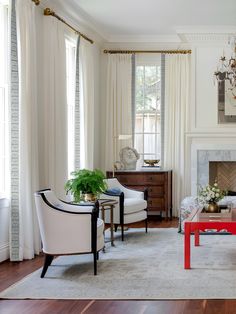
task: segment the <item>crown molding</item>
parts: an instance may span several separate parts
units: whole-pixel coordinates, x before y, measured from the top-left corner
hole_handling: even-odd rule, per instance
[[[236,34],[236,25],[228,26],[223,26],[218,25],[214,26],[184,26],[176,27],[175,30],[182,42],[197,43],[203,42],[224,43],[228,43],[229,37]]]

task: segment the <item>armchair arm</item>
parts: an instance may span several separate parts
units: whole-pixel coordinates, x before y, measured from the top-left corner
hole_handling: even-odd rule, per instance
[[[115,205],[115,209],[116,207],[119,213],[119,217],[120,223],[123,223],[124,221],[124,193],[122,192],[116,195],[112,193],[104,192],[104,193],[100,195],[100,200],[103,199],[109,199],[118,201],[118,204]],[[114,214],[115,216],[115,213]]]
[[[132,198],[145,199],[145,194],[146,192],[147,194],[147,190],[145,193],[145,189],[144,191],[140,191],[128,188],[122,185],[120,187],[126,198]]]
[[[62,203],[63,203],[61,207],[60,205],[62,204],[59,203],[58,205],[54,205],[49,202],[46,197],[43,193],[40,193],[41,196],[46,204],[50,207],[56,210],[67,213],[72,214],[98,214],[99,209],[99,205],[96,203],[93,205],[85,205],[87,206],[71,204],[66,202],[60,202]]]

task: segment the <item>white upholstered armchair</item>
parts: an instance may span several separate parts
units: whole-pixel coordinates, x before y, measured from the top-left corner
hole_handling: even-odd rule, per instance
[[[121,225],[122,241],[124,240],[124,225],[129,224],[140,221],[145,221],[145,229],[147,233],[147,196],[148,198],[147,190],[143,191],[144,192],[130,189],[124,186],[115,178],[111,178],[105,180],[109,189],[104,193],[100,195],[100,199],[114,199],[118,201],[118,204],[114,207],[113,221],[115,225],[115,230],[117,230],[117,225]],[[106,215],[105,222],[110,223],[109,216],[110,215]]]
[[[56,198],[55,194],[50,189],[46,190],[42,190],[35,193],[35,199],[40,231],[43,247],[43,251],[45,254],[45,260],[43,269],[40,277],[43,278],[55,255],[85,254],[92,253],[94,260],[94,275],[97,275],[97,263],[98,253],[104,246],[104,237],[103,233],[104,227],[104,221],[98,218],[99,208],[98,204],[92,205],[79,206],[64,202]]]

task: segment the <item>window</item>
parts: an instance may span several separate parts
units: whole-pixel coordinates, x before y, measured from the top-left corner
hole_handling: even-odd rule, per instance
[[[6,197],[8,193],[9,187],[9,122],[8,124],[9,116],[9,103],[8,99],[9,87],[9,76],[8,72],[9,66],[9,60],[8,56],[9,52],[8,25],[9,27],[8,18],[8,6],[7,1],[0,1],[0,175],[0,198]]]
[[[139,167],[144,165],[143,159],[160,159],[161,155],[161,68],[160,64],[142,64],[138,63],[136,66],[136,87],[135,104],[136,108],[135,117],[135,122],[134,145],[137,150],[140,154]]]
[[[75,120],[75,82],[76,76],[75,78],[76,64],[76,44],[74,41],[66,39],[66,64],[67,92],[67,97],[68,119],[68,176],[70,176],[70,172],[74,171],[75,164],[74,155],[75,140],[74,142],[75,134],[74,128]]]

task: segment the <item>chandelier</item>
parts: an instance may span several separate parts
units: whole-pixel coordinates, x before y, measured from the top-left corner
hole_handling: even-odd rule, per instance
[[[230,38],[228,43],[229,43],[232,49],[232,53],[231,58],[227,60],[226,56],[225,58],[224,52],[220,59],[218,64],[217,69],[214,73],[214,76],[219,83],[228,81],[230,83],[228,84],[227,85],[229,90],[233,93],[233,89],[235,89],[236,87],[236,36],[234,36]],[[236,99],[236,95],[234,95],[235,100]]]

